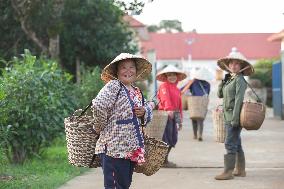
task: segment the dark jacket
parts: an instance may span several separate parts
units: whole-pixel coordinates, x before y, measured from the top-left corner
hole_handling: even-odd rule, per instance
[[[198,96],[209,95],[210,91],[210,85],[207,81],[195,79],[193,83],[192,84],[189,89],[190,91],[193,96]],[[203,91],[204,88],[205,92]],[[203,89],[202,88],[203,86]]]
[[[219,86],[218,88],[218,92],[217,94],[219,98],[223,98],[223,103],[224,119],[226,124],[239,125],[240,123],[240,114],[243,102],[245,91],[247,87],[247,85],[243,76],[243,75],[239,74],[239,75],[234,76],[229,80],[226,82],[222,81]]]

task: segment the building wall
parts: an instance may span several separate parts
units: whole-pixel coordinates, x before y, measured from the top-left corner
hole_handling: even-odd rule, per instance
[[[179,59],[175,60],[157,60],[157,70],[161,70],[162,69],[168,65],[173,65],[180,69],[182,69],[182,65],[181,60],[177,60]]]
[[[284,119],[284,74],[283,76],[284,72],[284,50],[283,48],[281,51],[281,59],[282,65],[281,63],[282,67],[282,72],[281,70],[282,76],[282,119]],[[284,46],[282,47],[284,48]],[[284,43],[284,40],[283,41]]]

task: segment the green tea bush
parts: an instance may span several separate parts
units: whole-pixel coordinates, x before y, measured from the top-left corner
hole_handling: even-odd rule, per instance
[[[93,68],[83,69],[82,74],[82,78],[80,84],[77,85],[77,89],[76,91],[78,100],[81,108],[83,108],[88,105],[91,101],[91,100],[95,98],[98,93],[104,85],[104,83],[101,79],[101,69],[97,66]]]
[[[20,58],[14,58],[10,67],[6,67],[2,72],[0,95],[0,134],[0,139],[2,148],[10,162],[17,163],[23,163],[25,159],[39,154],[43,151],[44,147],[49,146],[54,138],[64,133],[64,127],[63,123],[64,117],[68,116],[73,111],[76,106],[73,89],[73,85],[71,81],[72,76],[62,71],[54,61],[43,58],[37,58],[31,55],[29,51],[25,49],[25,54]]]

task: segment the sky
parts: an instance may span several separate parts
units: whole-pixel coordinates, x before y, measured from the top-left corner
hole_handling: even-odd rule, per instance
[[[195,28],[198,33],[276,33],[284,29],[284,0],[155,0],[149,4],[147,0],[145,0],[146,4],[141,15],[135,16],[135,18],[146,25],[157,24],[162,20],[169,20],[176,19],[182,22],[183,31],[191,31]]]

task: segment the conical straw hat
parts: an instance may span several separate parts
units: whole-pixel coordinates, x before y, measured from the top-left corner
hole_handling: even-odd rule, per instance
[[[228,72],[232,72],[228,69],[229,67],[229,63],[233,60],[238,60],[241,64],[241,70],[244,69],[242,72],[243,72],[243,75],[247,76],[251,75],[254,71],[254,69],[253,67],[241,53],[236,50],[238,49],[234,47],[229,55],[225,57],[218,60],[217,63],[219,67],[223,70],[227,71]]]
[[[192,73],[192,78],[195,79],[201,80],[210,81],[214,78],[213,74],[211,73],[210,72],[207,68],[201,68],[195,72]]]
[[[101,75],[101,79],[105,82],[107,83],[109,81],[115,79],[117,79],[117,74],[116,65],[119,61],[128,59],[132,59],[135,61],[136,65],[137,80],[143,80],[150,74],[152,70],[152,66],[150,62],[146,59],[143,57],[139,55],[135,55],[127,53],[121,53],[109,64],[104,68]]]
[[[186,74],[174,66],[173,65],[169,65],[161,71],[156,75],[156,79],[163,82],[167,81],[167,78],[166,73],[176,73],[177,75],[177,80],[180,81],[186,78],[187,76]]]

